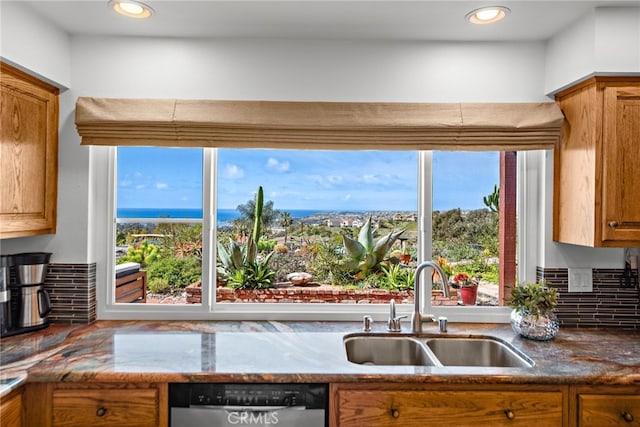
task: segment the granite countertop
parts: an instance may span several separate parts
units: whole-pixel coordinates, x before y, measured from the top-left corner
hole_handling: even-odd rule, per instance
[[[347,361],[343,343],[344,334],[360,332],[361,324],[356,322],[144,321],[98,321],[84,326],[54,325],[42,331],[1,340],[0,384],[18,378],[17,382],[6,388],[4,393],[25,381],[36,382],[329,382],[375,381],[456,384],[640,384],[640,333],[629,331],[599,330],[562,328],[554,340],[542,342],[528,340],[514,334],[509,324],[449,323],[447,334],[439,334],[436,329],[427,329],[428,334],[454,336],[481,335],[495,337],[511,344],[536,362],[533,368],[377,366],[355,364]],[[373,332],[384,332],[383,326],[378,324]]]

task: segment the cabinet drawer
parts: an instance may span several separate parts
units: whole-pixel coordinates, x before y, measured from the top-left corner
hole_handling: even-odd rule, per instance
[[[59,426],[145,426],[155,427],[159,424],[158,411],[158,390],[154,388],[133,390],[121,389],[63,389],[55,390],[53,394],[53,426]]]
[[[640,426],[640,395],[606,394],[578,394],[578,426],[583,427],[591,426],[596,427],[619,426]]]
[[[339,426],[400,426],[404,427],[432,425],[437,426],[530,426],[534,425],[545,426],[563,426],[563,392],[553,392],[472,391],[468,392],[450,391],[365,391],[339,390],[337,399],[338,409],[337,421]]]

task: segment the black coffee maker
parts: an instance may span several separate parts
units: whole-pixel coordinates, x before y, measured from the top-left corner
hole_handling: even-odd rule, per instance
[[[9,263],[13,266],[15,273],[15,282],[9,286],[10,293],[7,308],[9,321],[7,327],[2,328],[2,336],[9,336],[42,329],[48,326],[48,315],[51,310],[51,302],[48,294],[44,287],[44,283],[46,276],[51,253],[39,252],[25,253],[11,255]]]

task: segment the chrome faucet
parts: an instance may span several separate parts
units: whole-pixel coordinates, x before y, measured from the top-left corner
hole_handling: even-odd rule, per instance
[[[422,323],[426,321],[433,322],[434,320],[434,316],[430,314],[421,314],[421,298],[423,291],[420,278],[422,273],[425,268],[430,267],[436,270],[442,282],[443,293],[445,297],[450,297],[450,290],[448,286],[446,275],[438,263],[431,261],[424,261],[416,269],[415,275],[414,298],[414,310],[412,316],[412,325],[414,333],[422,333]],[[432,286],[428,285],[428,295],[430,298]]]
[[[390,303],[390,313],[388,321],[388,326],[387,330],[390,332],[401,332],[401,319],[409,317],[405,315],[401,316],[396,316],[395,300],[391,298]]]

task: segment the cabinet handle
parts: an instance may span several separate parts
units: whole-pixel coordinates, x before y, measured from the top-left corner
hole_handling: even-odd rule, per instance
[[[390,413],[391,417],[396,419],[400,417],[399,410],[396,408],[391,408]]]
[[[609,227],[613,228],[617,228],[619,225],[620,224],[616,221],[609,221],[608,224]]]
[[[634,418],[632,414],[628,412],[624,411],[621,415],[624,420],[625,421],[629,423],[633,422],[634,420]]]
[[[515,419],[515,414],[512,410],[508,409],[504,411],[504,413],[507,419],[511,420]]]
[[[101,407],[97,409],[96,414],[98,417],[102,417],[106,415],[107,411],[107,408],[103,407]]]

